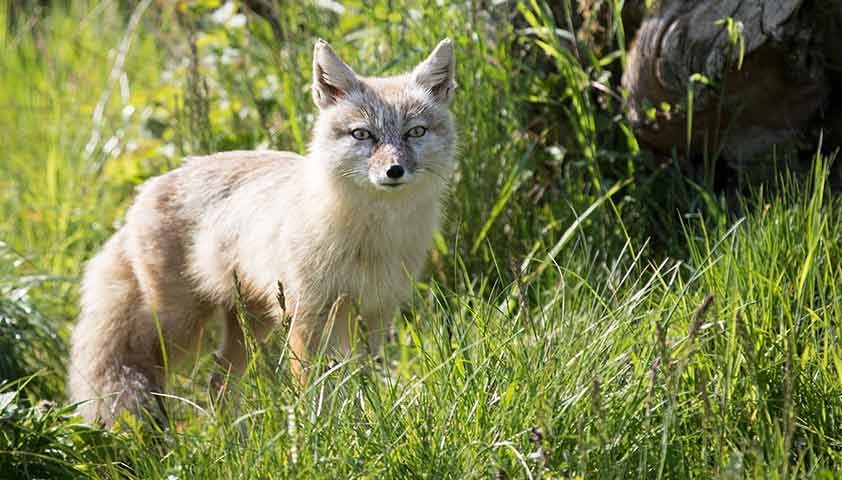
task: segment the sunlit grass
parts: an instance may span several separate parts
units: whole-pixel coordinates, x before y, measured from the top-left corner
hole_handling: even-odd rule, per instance
[[[257,16],[220,15],[217,1],[172,4],[78,1],[65,8],[58,2],[45,16],[24,17],[17,31],[0,33],[0,152],[0,478],[373,478],[674,478],[815,476],[839,470],[842,459],[842,344],[839,340],[842,231],[839,200],[824,182],[830,158],[816,157],[813,179],[799,180],[781,170],[777,182],[737,199],[740,215],[728,214],[719,193],[679,177],[645,170],[647,158],[620,117],[597,109],[587,82],[622,59],[623,49],[579,64],[552,34],[539,3],[481,8],[460,3],[390,6],[393,2],[348,2],[341,16],[311,4],[291,2],[279,11],[281,39]],[[68,331],[77,313],[78,278],[84,262],[117,227],[137,184],[204,150],[251,148],[305,149],[314,111],[308,90],[313,40],[325,37],[357,71],[374,75],[407,70],[444,36],[456,42],[459,93],[453,107],[460,129],[460,165],[430,270],[399,322],[380,363],[365,355],[325,367],[303,392],[289,377],[282,361],[283,331],[255,350],[236,405],[211,403],[207,388],[214,361],[202,355],[172,374],[167,430],[128,420],[114,433],[79,424],[63,394]],[[535,12],[525,19],[537,36],[514,30],[508,20],[512,11]],[[193,32],[197,55],[191,55],[189,31]],[[675,191],[675,203],[656,203]],[[539,57],[557,70],[533,65]],[[543,127],[530,128],[539,113]]]

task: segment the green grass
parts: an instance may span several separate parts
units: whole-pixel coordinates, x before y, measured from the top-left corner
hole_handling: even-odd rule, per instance
[[[514,29],[506,6],[482,8],[456,2],[423,2],[410,10],[387,1],[347,2],[343,16],[312,5],[286,1],[278,16],[282,38],[276,38],[268,24],[249,14],[245,26],[213,22],[214,1],[162,7],[157,4],[79,0],[18,18],[16,31],[0,30],[0,301],[0,478],[711,478],[833,478],[842,467],[842,230],[840,197],[825,184],[832,155],[815,155],[812,179],[776,170],[773,182],[737,192],[714,191],[709,171],[686,176],[676,168],[658,168],[652,154],[639,146],[618,110],[588,86],[594,78],[616,87],[625,47],[577,60],[563,49],[539,3],[527,2],[517,8],[536,36]],[[304,391],[294,386],[281,363],[282,331],[257,350],[241,386],[237,410],[212,406],[206,388],[214,362],[204,354],[171,375],[170,425],[163,433],[136,421],[109,432],[80,423],[63,396],[68,336],[78,310],[78,277],[84,263],[117,227],[137,184],[178,164],[183,155],[223,149],[269,147],[303,151],[314,114],[308,87],[313,39],[325,37],[358,71],[380,75],[410,68],[446,35],[456,43],[459,92],[453,108],[461,129],[460,163],[448,209],[449,217],[415,301],[400,319],[381,365],[364,356],[330,367]],[[198,49],[191,55],[190,31]]]

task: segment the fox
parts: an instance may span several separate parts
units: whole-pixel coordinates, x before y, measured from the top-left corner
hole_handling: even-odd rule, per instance
[[[216,358],[229,375],[242,376],[249,360],[243,326],[260,343],[286,317],[288,360],[293,377],[304,383],[315,354],[345,355],[363,346],[367,352],[379,352],[398,308],[411,300],[415,282],[423,273],[436,230],[441,227],[445,199],[455,167],[457,132],[450,108],[456,89],[453,42],[445,38],[411,71],[396,76],[364,77],[354,72],[323,39],[314,43],[311,94],[317,110],[306,155],[282,151],[234,151],[186,158],[179,167],[142,183],[123,223],[85,267],[80,290],[80,314],[71,336],[68,393],[84,420],[112,426],[124,413],[165,415],[160,398],[166,387],[166,370],[198,351],[202,329],[211,321],[221,321],[223,334]],[[242,326],[238,309],[244,306],[248,312]]]

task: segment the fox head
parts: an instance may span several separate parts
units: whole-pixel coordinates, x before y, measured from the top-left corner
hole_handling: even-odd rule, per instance
[[[449,39],[442,40],[429,56],[409,73],[390,77],[360,77],[339,58],[325,41],[319,40],[314,47],[312,95],[319,110],[309,155],[320,164],[321,171],[342,182],[373,191],[410,191],[415,186],[445,185],[452,172],[456,135],[451,115],[448,108],[455,92],[453,46]]]

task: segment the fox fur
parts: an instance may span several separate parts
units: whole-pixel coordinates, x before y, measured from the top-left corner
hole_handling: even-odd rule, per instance
[[[165,369],[198,349],[198,337],[208,318],[222,316],[225,334],[217,358],[233,374],[242,373],[247,361],[243,335],[235,310],[235,275],[251,319],[250,331],[261,341],[283,313],[290,318],[289,342],[292,372],[303,379],[310,357],[323,345],[330,354],[344,354],[356,347],[354,331],[363,331],[367,350],[377,352],[396,309],[412,297],[412,278],[420,274],[440,222],[442,202],[453,170],[457,134],[448,108],[455,90],[453,49],[450,40],[443,40],[428,57],[409,74],[382,78],[357,76],[321,39],[314,47],[313,97],[319,110],[307,156],[275,151],[236,151],[186,159],[183,165],[142,185],[123,225],[86,266],[81,289],[81,314],[73,332],[69,384],[70,396],[86,419],[111,425],[122,412],[160,411],[154,393],[165,391]],[[278,306],[278,285],[282,285],[286,305]]]

